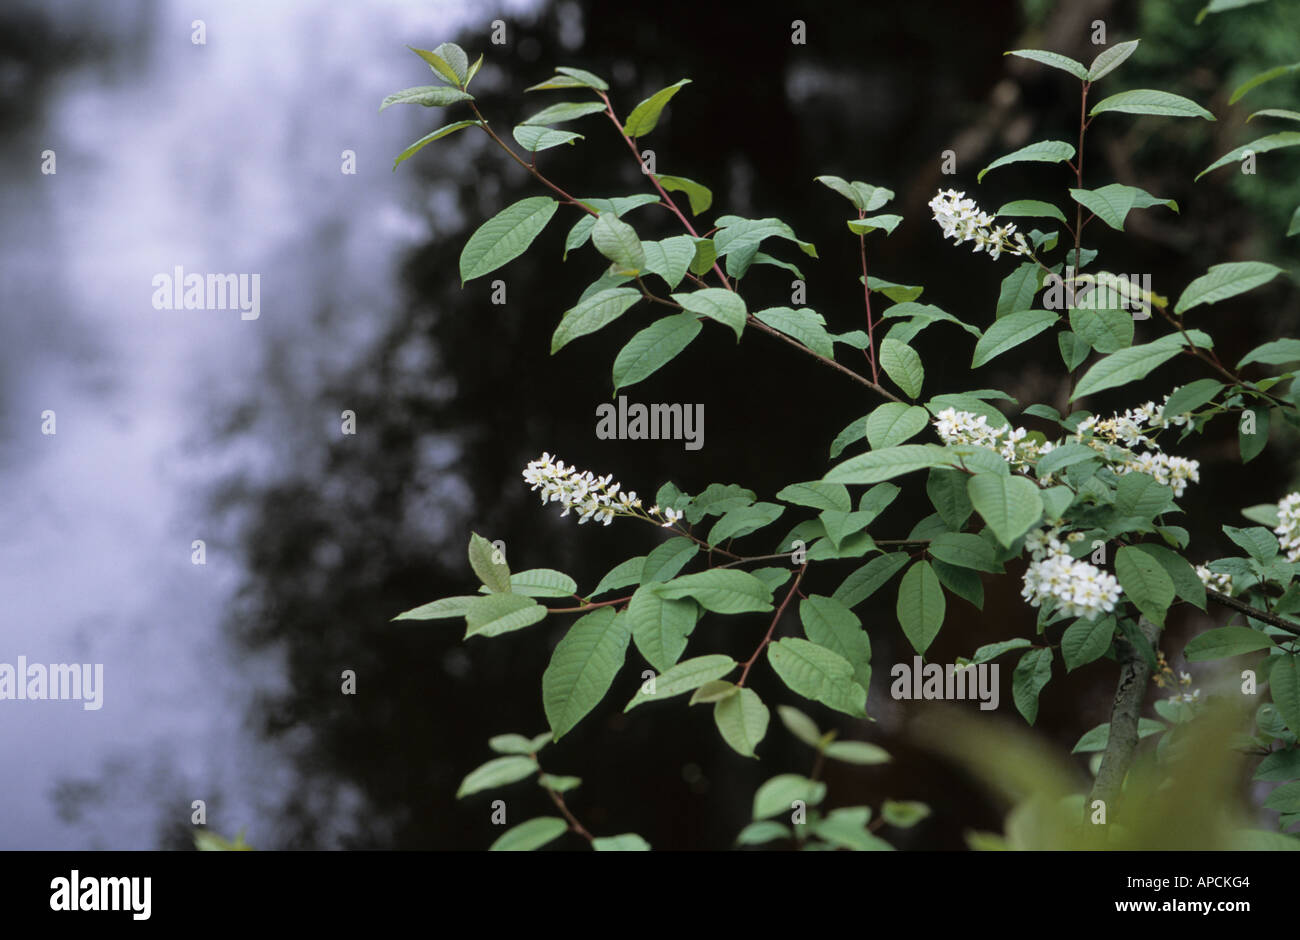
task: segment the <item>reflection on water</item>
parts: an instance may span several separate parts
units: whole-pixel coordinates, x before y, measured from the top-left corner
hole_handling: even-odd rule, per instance
[[[327,433],[346,400],[322,412],[316,397],[332,376],[368,355],[400,305],[396,265],[409,247],[431,236],[414,173],[392,174],[390,156],[420,132],[425,115],[376,112],[381,97],[421,78],[402,53],[404,43],[450,36],[466,22],[464,6],[449,4],[228,4],[206,11],[206,45],[192,43],[192,10],[176,3],[7,3],[3,68],[3,342],[0,346],[0,410],[5,434],[0,457],[0,589],[5,599],[0,661],[104,663],[105,707],[93,713],[69,702],[4,702],[0,707],[0,745],[5,783],[0,801],[0,847],[149,847],[167,832],[184,844],[192,799],[205,799],[212,826],[272,840],[267,815],[291,781],[292,740],[263,745],[245,724],[254,701],[286,691],[282,649],[232,650],[222,638],[230,603],[248,571],[236,538],[253,504],[207,505],[215,481],[236,478],[246,487],[267,487],[300,471],[294,438]],[[261,274],[261,317],[249,322],[230,310],[156,310],[150,280],[179,264],[189,271]],[[455,456],[455,442],[429,440],[420,459],[441,482],[426,489],[431,500],[463,495],[443,472]],[[344,833],[361,796],[335,785],[326,800],[303,800]],[[434,351],[417,343],[400,351],[410,374],[430,372]],[[338,564],[338,546],[312,547],[322,572]],[[356,175],[340,173],[345,149],[356,151]],[[206,564],[191,564],[195,539],[205,542]],[[54,150],[55,174],[39,172],[45,150]],[[40,433],[45,411],[54,411],[55,435]]]

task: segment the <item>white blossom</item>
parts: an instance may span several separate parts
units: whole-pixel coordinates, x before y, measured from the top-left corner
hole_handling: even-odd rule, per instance
[[[1061,611],[1068,616],[1094,619],[1104,613],[1113,612],[1122,592],[1116,578],[1086,561],[1074,559],[1065,544],[1058,539],[1059,529],[1033,530],[1026,536],[1025,545],[1030,552],[1032,560],[1024,576],[1022,595],[1032,606],[1037,607],[1051,597],[1057,601]]]
[[[995,217],[981,211],[973,200],[965,197],[965,193],[950,190],[941,190],[929,203],[934,219],[941,227],[944,238],[953,238],[956,244],[974,241],[974,252],[987,251],[990,257],[996,260],[1003,251],[1013,255],[1030,255],[1030,250],[1024,235],[1015,231],[1015,224],[994,227]]]
[[[1279,525],[1274,529],[1274,533],[1278,536],[1281,548],[1287,553],[1287,560],[1292,563],[1300,559],[1300,493],[1291,493],[1284,497],[1278,504]]]

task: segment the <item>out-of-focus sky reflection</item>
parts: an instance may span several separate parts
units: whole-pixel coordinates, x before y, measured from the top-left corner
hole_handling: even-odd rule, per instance
[[[453,3],[228,3],[196,10],[173,3],[41,3],[6,4],[7,29],[39,27],[67,59],[6,66],[4,97],[19,102],[0,145],[3,247],[0,263],[0,416],[4,431],[0,460],[0,661],[104,663],[103,710],[85,712],[77,702],[0,702],[0,848],[150,847],[157,842],[161,789],[171,801],[208,800],[210,825],[224,832],[253,820],[276,786],[278,759],[244,727],[245,705],[255,690],[273,688],[280,673],[273,658],[233,657],[217,629],[242,564],[203,510],[213,481],[236,471],[256,481],[285,471],[293,462],[274,426],[216,442],[215,427],[266,390],[267,349],[293,350],[275,359],[279,420],[326,423],[338,415],[308,413],[310,388],[372,343],[396,302],[395,266],[410,245],[430,237],[413,174],[391,173],[391,155],[423,131],[424,114],[376,112],[383,95],[420,80],[402,47],[422,36],[435,43],[471,22],[467,6]],[[155,310],[150,280],[178,264],[188,272],[261,274],[261,316],[245,322],[236,310]],[[108,789],[67,824],[52,797],[60,781],[98,779]],[[207,541],[206,566],[191,564],[192,540]],[[344,149],[357,151],[357,174],[340,173]],[[56,152],[57,174],[41,174],[41,152]],[[205,18],[206,45],[191,42],[194,17]],[[56,412],[57,434],[41,434],[41,414]]]

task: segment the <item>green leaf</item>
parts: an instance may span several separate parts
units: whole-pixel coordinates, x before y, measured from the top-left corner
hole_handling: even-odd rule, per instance
[[[1269,674],[1269,682],[1273,701],[1287,726],[1293,733],[1300,734],[1300,660],[1295,653],[1278,657]]]
[[[713,319],[733,329],[739,341],[747,316],[746,305],[737,293],[721,288],[702,288],[691,292],[671,294],[672,299],[683,306],[689,312]]]
[[[1012,682],[1013,696],[1017,709],[1031,726],[1035,723],[1038,711],[1038,702],[1041,691],[1050,680],[1052,669],[1052,650],[1048,648],[1027,650],[1019,660],[1013,674]]]
[[[966,474],[959,471],[940,468],[933,468],[929,473],[926,486],[927,495],[945,524],[954,531],[961,530],[973,510],[966,488]]]
[[[968,480],[967,491],[974,507],[1003,545],[1008,546],[1037,523],[1043,512],[1043,504],[1038,487],[1025,477],[986,473],[977,473]]]
[[[469,773],[462,782],[456,793],[457,799],[480,791],[510,784],[526,778],[537,772],[538,766],[529,756],[503,756],[490,760]]]
[[[1015,638],[1010,640],[987,644],[978,648],[973,655],[970,665],[977,665],[990,662],[1005,653],[1017,649],[1028,647],[1032,645],[1028,639],[1022,638]]]
[[[867,418],[865,428],[867,437],[873,449],[880,450],[900,444],[924,430],[929,422],[928,412],[922,407],[889,402],[876,408]]]
[[[539,775],[538,784],[544,788],[563,793],[576,788],[581,785],[581,779],[573,776],[558,776],[544,773]]]
[[[510,575],[510,586],[513,593],[535,597],[568,597],[576,595],[576,582],[569,576],[554,569],[538,568],[523,571]]]
[[[1168,509],[1172,498],[1172,491],[1150,475],[1139,472],[1124,474],[1117,485],[1115,500],[1115,507],[1122,516],[1131,516],[1147,519]]]
[[[1248,144],[1236,148],[1217,160],[1194,177],[1197,181],[1202,176],[1225,165],[1242,160],[1248,154],[1256,154],[1263,153],[1278,149],[1300,145],[1300,132],[1288,131],[1262,137]]]
[[[556,647],[543,675],[542,686],[544,711],[557,741],[597,705],[607,692],[624,660],[630,637],[630,624],[628,616],[618,615],[610,608],[605,607],[586,615],[575,622]]]
[[[1185,647],[1184,656],[1188,662],[1202,662],[1232,657],[1269,648],[1275,645],[1271,638],[1259,631],[1244,626],[1227,626],[1209,630],[1193,638]]]
[[[512,133],[517,142],[528,152],[537,152],[567,143],[571,143],[577,139],[583,139],[583,135],[574,132],[557,130],[543,125],[531,125],[525,124],[514,127]]]
[[[992,169],[1018,162],[1064,162],[1072,159],[1075,154],[1075,147],[1063,141],[1040,141],[1028,145],[995,160],[977,174],[977,181],[982,182],[984,175]]]
[[[833,339],[826,329],[824,316],[808,308],[773,307],[756,312],[754,316],[769,326],[792,337],[819,355],[829,359],[834,359]],[[739,304],[743,310],[743,303]]]
[[[1089,76],[1089,70],[1081,63],[1069,57],[1053,52],[1042,50],[1024,49],[1007,52],[1003,55],[1013,55],[1042,63],[1067,72],[1082,80],[1087,80]]]
[[[685,177],[657,174],[656,178],[664,190],[684,192],[687,196],[692,214],[696,215],[709,209],[712,203],[713,195],[711,190],[699,183]]]
[[[881,808],[881,815],[887,824],[901,828],[909,828],[931,815],[931,810],[927,804],[916,801],[901,801],[885,800]]]
[[[1183,292],[1176,304],[1174,312],[1178,314],[1202,304],[1212,304],[1253,289],[1271,280],[1282,272],[1282,268],[1263,262],[1231,262],[1212,266],[1207,273],[1193,280]]]
[[[740,687],[726,680],[711,680],[697,688],[688,703],[693,706],[698,703],[716,703],[724,698],[736,695]]]
[[[1210,13],[1218,13],[1233,10],[1263,2],[1263,0],[1212,0],[1199,12],[1194,21],[1198,26]],[[1250,830],[1242,830],[1242,832],[1250,832]]]
[[[645,269],[646,259],[642,244],[634,229],[611,212],[601,212],[592,229],[591,238],[594,247],[620,269],[634,274]]]
[[[881,293],[891,300],[899,303],[915,301],[924,291],[924,287],[899,284],[875,277],[867,277],[867,285],[871,291]]]
[[[852,507],[850,496],[846,488],[842,484],[827,483],[823,481],[812,481],[804,483],[797,483],[786,486],[776,494],[777,498],[789,503],[824,510],[848,512]]]
[[[595,851],[651,851],[651,846],[643,837],[634,833],[626,833],[609,837],[597,837],[593,839],[592,846]]]
[[[527,756],[533,754],[538,749],[533,746],[531,739],[518,734],[502,734],[490,738],[488,743],[490,748],[496,753],[510,755],[520,755]]]
[[[772,610],[772,592],[763,582],[749,573],[731,569],[713,569],[706,571],[678,577],[664,584],[655,585],[654,590],[662,597],[670,599],[692,597],[706,610],[726,614]]]
[[[480,596],[455,596],[437,600],[407,611],[391,619],[395,620],[423,620],[452,618],[465,616],[475,603],[483,598]]]
[[[1135,89],[1112,95],[1100,101],[1089,110],[1089,117],[1106,112],[1121,112],[1134,114],[1185,117],[1198,117],[1211,121],[1215,120],[1213,114],[1188,98],[1167,92],[1149,89]]]
[[[996,573],[1001,573],[1004,567],[996,562],[992,545],[986,540],[972,533],[946,532],[932,538],[928,546],[929,553],[936,559],[965,568]]]
[[[465,638],[477,635],[492,637],[524,628],[540,621],[546,616],[546,608],[529,597],[515,594],[491,594],[477,600],[466,614],[467,626]]]
[[[676,356],[690,343],[701,330],[701,325],[695,314],[683,313],[662,318],[634,335],[616,357],[613,368],[613,381],[616,392],[620,389],[642,381]]]
[[[742,829],[736,840],[738,845],[752,845],[761,844],[781,839],[789,839],[793,837],[788,826],[772,821],[767,820],[751,823]]]
[[[842,656],[816,643],[794,637],[788,637],[767,646],[768,659],[774,670],[791,690],[800,695],[856,717],[865,717],[866,690],[854,680],[854,666]]]
[[[1084,375],[1075,388],[1069,400],[1074,401],[1087,395],[1110,388],[1121,386],[1146,377],[1153,370],[1179,353],[1184,342],[1183,337],[1177,334],[1171,334],[1155,341],[1119,350],[1098,361]]]
[[[1265,343],[1255,348],[1238,362],[1237,368],[1256,362],[1276,365],[1300,361],[1300,340],[1294,339],[1280,339]]]
[[[1288,65],[1278,66],[1267,70],[1252,77],[1235,89],[1230,96],[1228,105],[1234,104],[1250,91],[1259,86],[1284,76],[1300,72],[1300,63]]]
[[[1272,117],[1292,121],[1300,122],[1300,111],[1284,109],[1262,109],[1251,114],[1247,119],[1248,123],[1256,117]]]
[[[825,748],[825,755],[829,758],[863,766],[877,765],[890,762],[892,758],[883,748],[867,742],[855,741],[833,741]]]
[[[618,564],[604,576],[588,597],[593,597],[604,592],[640,583],[647,556],[636,556]]]
[[[557,72],[582,86],[606,92],[610,87],[603,79],[588,71],[577,68],[560,66],[556,68]]]
[[[1063,331],[1057,334],[1058,346],[1062,359],[1068,371],[1073,372],[1088,356],[1090,349],[1088,342],[1070,331]]]
[[[495,270],[522,254],[546,226],[558,207],[558,202],[550,197],[538,196],[523,199],[506,208],[481,225],[468,240],[460,256],[459,265],[462,287],[467,281]]]
[[[727,655],[712,654],[689,659],[678,663],[654,678],[654,693],[648,693],[643,686],[624,708],[626,712],[641,704],[653,701],[661,701],[696,689],[731,672],[737,665],[736,661]]]
[[[1241,528],[1225,525],[1221,528],[1234,544],[1246,551],[1248,555],[1256,561],[1264,564],[1275,558],[1279,552],[1279,543],[1274,534],[1264,527]]]
[[[644,585],[656,582],[665,582],[675,577],[681,570],[699,551],[698,545],[690,539],[678,536],[671,538],[654,549],[646,558],[640,577],[640,584]]]
[[[606,110],[606,106],[600,102],[562,102],[547,107],[521,122],[522,125],[540,125],[544,126],[571,121],[588,115],[602,112]]]
[[[1203,611],[1206,609],[1206,598],[1205,587],[1191,564],[1179,554],[1163,545],[1151,543],[1140,543],[1132,547],[1149,555],[1159,563],[1171,580],[1176,596],[1196,606]]]
[[[1087,80],[1093,83],[1108,74],[1124,62],[1135,52],[1140,41],[1134,40],[1117,44],[1104,50],[1095,58],[1088,71]]]
[[[846,460],[832,468],[824,477],[825,481],[849,484],[863,484],[878,483],[915,470],[939,466],[951,466],[955,461],[943,446],[927,445],[903,445],[876,450]]]
[[[466,89],[477,74],[481,67],[485,58],[482,53],[478,58],[468,69],[464,83]]]
[[[388,107],[395,104],[416,104],[428,107],[444,107],[463,100],[474,100],[472,96],[463,91],[443,85],[438,86],[420,86],[404,89],[384,98],[380,108],[381,112]]]
[[[762,820],[779,814],[783,815],[791,813],[793,803],[797,801],[809,806],[815,806],[821,803],[825,796],[827,788],[824,782],[816,782],[797,774],[781,774],[763,783],[755,793],[752,812],[754,821]]]
[[[1183,415],[1194,411],[1211,401],[1224,387],[1223,383],[1210,379],[1200,379],[1178,388],[1171,394],[1162,411],[1167,415]],[[1300,358],[1300,341],[1296,341],[1297,347],[1297,358]],[[1243,364],[1239,362],[1238,369]]]
[[[997,356],[1027,341],[1055,324],[1059,318],[1056,313],[1040,310],[1022,310],[1005,315],[994,322],[976,344],[972,361],[972,368],[980,367]]]
[[[843,657],[853,668],[853,679],[865,690],[869,690],[871,671],[871,643],[858,617],[837,599],[817,594],[812,594],[800,602],[799,612],[805,635],[809,640]]]
[[[1068,222],[1065,215],[1059,208],[1052,204],[1036,200],[1017,200],[1003,205],[994,215],[998,216],[1042,218],[1052,218],[1064,223]]]
[[[932,323],[948,322],[958,326],[977,337],[981,335],[979,330],[934,305],[903,301],[885,310],[881,315],[885,319],[907,318],[910,326],[909,338]],[[858,348],[866,349],[868,338],[863,332],[861,343],[850,343]],[[840,334],[839,342],[849,343],[848,338],[852,333]],[[903,329],[901,323],[890,331],[891,335]]]
[[[1264,808],[1290,814],[1300,813],[1300,781],[1294,781],[1276,788],[1263,803]]]
[[[636,138],[649,133],[656,127],[662,111],[674,95],[685,85],[690,83],[691,79],[683,79],[662,89],[640,103],[633,110],[626,120],[623,130],[627,137]]]
[[[847,220],[847,225],[852,234],[866,235],[878,230],[884,230],[890,235],[903,220],[903,216],[892,214],[883,214],[859,219]]]
[[[1110,723],[1108,722],[1097,726],[1085,733],[1074,746],[1071,753],[1087,753],[1104,751],[1108,745],[1109,737]],[[1138,733],[1139,739],[1162,733],[1167,730],[1167,726],[1157,720],[1146,718],[1139,718],[1138,725]]]
[[[1033,299],[1042,283],[1038,266],[1031,262],[1026,262],[1019,265],[1001,281],[995,317],[1000,319],[1016,311],[1028,310],[1032,305]]]
[[[1050,474],[1055,474],[1067,467],[1092,459],[1099,459],[1101,455],[1095,450],[1087,445],[1071,442],[1054,449],[1039,459],[1036,465],[1036,472],[1040,479]]]
[[[1175,596],[1173,582],[1158,562],[1151,556],[1132,546],[1122,546],[1115,555],[1115,573],[1126,596],[1143,615],[1156,624],[1163,627],[1167,611]]]
[[[688,636],[695,626],[697,618],[696,604],[689,599],[675,600],[666,599],[653,592],[653,584],[640,587],[633,595],[627,607],[627,617],[631,624],[632,636],[637,648],[649,663],[660,672],[665,672],[676,663],[686,648]]]
[[[832,598],[838,601],[847,608],[851,608],[865,600],[888,581],[909,562],[909,555],[905,552],[896,552],[876,557],[849,575],[833,593]]]
[[[565,833],[570,828],[563,818],[546,816],[532,819],[513,827],[505,832],[490,846],[489,851],[533,851],[547,844]]]
[[[454,50],[452,57],[460,68],[456,68],[439,53],[408,46],[407,48],[418,55],[431,67],[433,71],[455,87],[465,85],[467,61],[465,54],[459,47],[452,44],[444,44],[439,48],[448,51],[447,46]]]
[[[448,66],[456,81],[463,85],[468,83],[469,73],[468,57],[462,48],[457,44],[448,42],[440,44],[433,51],[433,55],[438,58]],[[420,50],[413,50],[419,54]],[[429,65],[434,65],[430,60]]]
[[[615,320],[638,301],[642,296],[639,290],[627,288],[616,288],[601,291],[578,303],[565,314],[553,335],[551,345],[552,355],[574,339],[597,331]]]
[[[1162,205],[1178,212],[1178,204],[1173,200],[1156,197],[1139,188],[1115,183],[1092,190],[1071,188],[1069,191],[1074,200],[1088,209],[1113,229],[1123,231],[1127,213],[1133,209]]]
[[[938,577],[929,563],[922,560],[912,565],[904,575],[900,583],[896,607],[896,612],[903,632],[917,653],[924,654],[942,626],[946,608],[946,602]]]
[[[824,744],[822,733],[814,721],[802,712],[795,708],[782,705],[777,708],[780,719],[787,729],[797,738],[808,745],[821,750]]]
[[[468,557],[471,568],[482,583],[491,591],[497,593],[511,593],[510,572],[503,555],[499,554],[493,544],[477,533],[473,533],[468,548]]]
[[[894,382],[908,395],[913,398],[919,395],[924,378],[924,371],[920,357],[915,351],[905,344],[886,337],[880,344],[880,365]]]
[[[749,688],[741,688],[738,694],[723,698],[716,702],[714,710],[715,723],[724,739],[732,749],[743,756],[755,757],[754,748],[764,739],[770,718],[769,711],[755,692]]]
[[[644,255],[645,270],[660,276],[671,289],[675,289],[684,277],[695,255],[695,245],[693,239],[686,234],[657,241],[642,241],[641,245]]]
[[[475,120],[468,120],[453,123],[442,127],[421,138],[410,145],[395,158],[394,169],[429,143],[471,126],[481,126],[482,122]]]

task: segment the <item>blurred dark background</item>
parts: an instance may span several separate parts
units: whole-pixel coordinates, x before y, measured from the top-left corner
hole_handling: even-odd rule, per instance
[[[870,243],[872,275],[926,287],[924,299],[983,327],[992,320],[999,282],[1014,266],[944,244],[925,204],[940,186],[967,190],[989,211],[1016,197],[1065,202],[1066,170],[1025,163],[974,181],[980,167],[1029,141],[1077,135],[1077,84],[1061,72],[1001,55],[1031,46],[1092,60],[1092,21],[1104,20],[1109,43],[1141,37],[1142,47],[1102,88],[1157,87],[1190,96],[1220,116],[1218,123],[1113,115],[1090,130],[1085,186],[1121,181],[1178,201],[1182,213],[1133,212],[1126,236],[1093,224],[1085,239],[1111,271],[1152,274],[1156,292],[1172,297],[1212,263],[1251,258],[1296,267],[1283,231],[1300,195],[1294,155],[1265,154],[1255,179],[1227,169],[1192,183],[1200,168],[1253,136],[1243,117],[1259,107],[1297,107],[1296,82],[1276,82],[1229,109],[1228,92],[1256,70],[1297,60],[1300,3],[1274,1],[1192,25],[1202,1],[806,4],[797,9],[669,1],[642,7],[569,1],[476,10],[413,3],[233,5],[206,15],[207,44],[194,45],[190,12],[168,3],[9,3],[0,14],[0,163],[4,168],[3,504],[9,609],[0,660],[105,661],[110,700],[99,714],[38,702],[0,709],[0,754],[17,783],[0,798],[0,847],[189,847],[191,800],[207,799],[211,827],[264,848],[485,848],[495,836],[486,794],[454,801],[459,779],[488,758],[491,734],[544,731],[540,676],[568,617],[498,639],[461,642],[458,622],[390,623],[396,612],[476,586],[463,551],[471,530],[506,542],[512,568],[560,567],[588,591],[615,562],[653,548],[655,532],[627,523],[592,529],[539,504],[518,475],[544,449],[650,496],[666,480],[694,493],[711,482],[742,483],[766,499],[787,482],[821,477],[833,435],[876,403],[857,386],[765,337],[707,328],[678,360],[627,392],[634,402],[703,402],[706,445],[596,439],[594,409],[609,398],[612,357],[652,313],[638,306],[617,325],[547,357],[553,326],[604,265],[589,248],[560,259],[573,211],[562,210],[524,258],[461,289],[456,259],[480,221],[539,187],[479,133],[437,141],[392,174],[391,157],[446,118],[414,107],[375,112],[384,94],[429,80],[425,66],[404,48],[454,41],[487,60],[474,85],[480,107],[500,132],[561,95],[521,91],[569,64],[606,76],[620,111],[682,76],[691,78],[649,138],[660,170],[710,185],[715,215],[778,216],[819,247],[820,261],[776,246],[808,276],[808,301],[837,332],[863,326],[855,239],[845,231],[846,203],[812,179],[826,172],[894,188],[901,228]],[[756,763],[723,746],[707,712],[677,704],[621,714],[641,671],[635,650],[604,703],[542,758],[546,770],[583,778],[569,803],[597,833],[640,832],[658,849],[727,848],[746,821],[754,788],[776,772],[808,772],[812,755],[774,720]],[[888,698],[888,665],[912,655],[895,623],[892,585],[861,610],[877,663],[865,723],[808,704],[820,725],[885,745],[896,757],[886,768],[827,767],[831,806],[923,799],[935,815],[894,840],[900,847],[961,848],[963,829],[1000,829],[1002,809],[976,783],[900,735],[902,709]],[[1227,552],[1218,524],[1290,488],[1294,458],[1285,435],[1243,469],[1232,424],[1221,422],[1200,443],[1201,480],[1184,501],[1196,561]],[[965,336],[938,325],[920,336],[928,393],[998,386],[1021,400],[1063,404],[1062,372],[1051,332],[971,375]],[[599,116],[571,125],[587,139],[540,155],[543,170],[576,196],[627,195],[646,187],[625,146]],[[194,271],[262,271],[262,318],[246,323],[232,312],[152,310],[148,278],[179,263]],[[932,657],[946,662],[992,640],[1032,634],[1034,618],[1013,577],[987,582],[984,612],[954,598]],[[1295,288],[1281,279],[1235,302],[1197,311],[1228,362],[1265,338],[1296,334]],[[1063,750],[1108,715],[1114,667],[1104,659],[1066,678],[1060,665],[1043,698],[1036,732]],[[690,649],[748,655],[766,622],[758,617],[705,619]],[[1202,375],[1175,361],[1139,391],[1097,396],[1093,409],[1122,409]],[[789,274],[759,266],[745,280],[750,306],[789,303]],[[919,487],[875,524],[883,537],[902,537],[929,508]],[[522,783],[505,792],[513,821],[549,811],[545,793]],[[1208,622],[1179,608],[1164,646],[1176,668],[1184,638]],[[805,589],[828,594],[860,561],[816,566]],[[642,238],[677,235],[666,213],[633,215]],[[756,685],[770,706],[795,700],[760,666]],[[37,432],[44,407],[60,408],[57,445]],[[1009,664],[1004,666],[1001,719],[1015,722]],[[791,517],[753,539],[754,551],[771,550]],[[190,565],[192,538],[206,539],[209,565]],[[58,175],[42,177],[39,154],[58,152]],[[340,695],[341,670],[356,670],[358,694]],[[358,175],[338,172],[343,149],[356,151]],[[943,150],[957,151],[956,177],[939,173]],[[495,18],[506,21],[507,45],[487,41]],[[357,435],[339,433],[344,409],[357,413]],[[793,18],[806,22],[807,45],[791,45]],[[506,281],[507,304],[489,302],[494,278]],[[1144,322],[1138,342],[1163,331]]]

